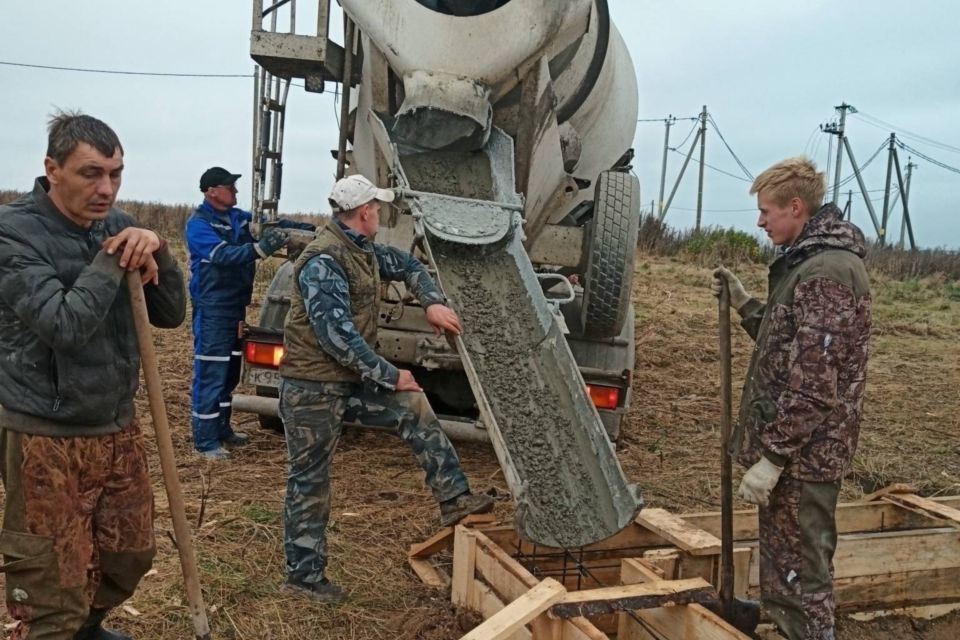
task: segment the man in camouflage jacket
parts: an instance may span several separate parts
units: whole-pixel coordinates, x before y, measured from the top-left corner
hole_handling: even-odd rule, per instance
[[[731,451],[747,469],[739,490],[740,497],[759,506],[761,594],[767,612],[789,639],[833,640],[835,604],[832,587],[832,561],[837,539],[835,510],[842,477],[848,472],[857,444],[862,411],[871,324],[871,301],[868,276],[862,261],[865,240],[860,229],[845,221],[835,204],[820,206],[825,190],[825,178],[807,158],[792,158],[771,167],[757,178],[750,192],[758,194],[759,224],[782,251],[769,268],[768,298],[765,304],[749,296],[733,273],[722,268],[715,271],[714,292],[718,294],[724,283],[729,287],[731,304],[739,311],[744,329],[757,342],[746,378]]]
[[[426,319],[440,332],[461,333],[459,317],[449,308],[423,265],[408,252],[372,242],[378,229],[381,203],[392,202],[394,193],[376,187],[360,174],[338,180],[329,198],[335,217],[300,254],[294,266],[294,290],[284,329],[285,354],[281,365],[280,409],[286,434],[289,458],[288,479],[284,513],[284,540],[288,577],[284,588],[327,603],[343,600],[344,592],[324,576],[327,563],[325,530],[330,510],[330,466],[344,420],[391,428],[411,447],[441,510],[441,523],[447,527],[470,513],[489,511],[493,505],[488,495],[473,495],[455,452],[410,370],[399,369],[376,352],[380,280],[403,281],[424,307]]]
[[[105,614],[131,596],[154,558],[153,498],[143,440],[134,409],[140,364],[137,339],[124,275],[129,271],[141,272],[151,323],[163,327],[177,327],[185,317],[183,276],[165,244],[154,232],[137,227],[133,218],[113,206],[121,181],[123,150],[115,133],[105,123],[84,114],[60,114],[51,119],[44,177],[38,178],[32,192],[0,209],[0,425],[0,462],[6,497],[0,548],[4,558],[7,609],[17,622],[11,638],[53,640],[129,640],[128,636],[101,627]]]

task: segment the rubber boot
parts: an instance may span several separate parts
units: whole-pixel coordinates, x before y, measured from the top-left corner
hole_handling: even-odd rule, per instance
[[[441,519],[441,525],[445,527],[453,525],[468,515],[475,513],[488,513],[493,509],[494,501],[490,496],[482,494],[473,494],[466,492],[452,499],[445,501],[440,504]]]
[[[103,628],[102,623],[110,609],[96,608],[91,608],[87,619],[74,636],[74,640],[133,640],[131,637],[116,631]]]

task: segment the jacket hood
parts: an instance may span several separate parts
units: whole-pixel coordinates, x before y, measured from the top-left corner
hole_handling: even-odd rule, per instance
[[[850,251],[862,258],[865,254],[865,237],[862,231],[855,225],[841,219],[842,211],[832,202],[822,206],[817,212],[806,224],[799,237],[787,250],[787,254],[799,257],[806,257],[813,253],[828,249],[842,249]]]

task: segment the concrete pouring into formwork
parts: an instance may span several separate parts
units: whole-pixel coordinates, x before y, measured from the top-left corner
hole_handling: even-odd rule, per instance
[[[642,503],[637,488],[626,481],[597,413],[586,394],[583,380],[521,242],[518,198],[513,190],[512,148],[495,133],[483,152],[428,154],[404,158],[403,167],[412,189],[420,190],[414,206],[423,219],[426,243],[445,294],[463,319],[464,333],[459,344],[465,369],[476,373],[470,382],[488,427],[499,435],[491,438],[517,504],[515,527],[523,537],[535,543],[571,548],[605,539],[629,525]]]
[[[641,502],[634,487],[626,482],[598,416],[589,403],[563,337],[552,318],[538,314],[532,294],[543,294],[526,289],[515,254],[505,248],[489,253],[437,241],[433,252],[446,294],[462,317],[464,328],[463,342],[492,410],[521,487],[513,488],[517,503],[516,528],[527,540],[562,547],[577,547],[615,534],[632,521]]]

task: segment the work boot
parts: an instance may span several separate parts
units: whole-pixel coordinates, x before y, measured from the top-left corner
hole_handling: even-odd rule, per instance
[[[218,447],[218,448],[210,450],[195,452],[200,456],[215,461],[223,461],[230,458],[230,453],[224,447]]]
[[[306,597],[320,603],[334,604],[344,602],[347,598],[347,594],[342,588],[329,581],[326,577],[319,583],[303,583],[289,579],[281,586],[281,591],[292,593]]]
[[[109,610],[101,608],[91,608],[87,619],[74,636],[74,640],[132,640],[131,637],[116,631],[103,628],[102,623]]]
[[[251,438],[247,434],[240,432],[234,432],[228,437],[222,440],[222,444],[239,447],[249,444]]]
[[[490,496],[482,494],[473,494],[468,491],[454,498],[440,503],[441,525],[445,527],[454,525],[468,515],[476,513],[488,513],[493,510],[494,500]]]

